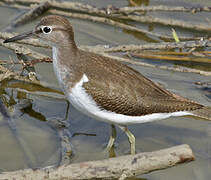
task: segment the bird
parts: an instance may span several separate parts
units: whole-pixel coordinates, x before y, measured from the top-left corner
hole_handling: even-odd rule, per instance
[[[72,25],[65,17],[54,15],[49,15],[42,18],[33,30],[5,40],[4,43],[14,42],[20,40],[31,37],[39,39],[46,42],[52,47],[53,67],[57,78],[60,85],[63,90],[66,97],[73,106],[82,113],[92,118],[109,123],[113,130],[116,125],[127,134],[130,145],[130,153],[135,155],[135,136],[128,130],[128,125],[150,122],[157,120],[165,119],[170,117],[185,116],[196,116],[207,120],[211,120],[211,107],[205,106],[193,101],[173,93],[165,89],[144,76],[132,68],[122,63],[110,58],[90,52],[87,52],[79,49],[74,40],[74,33]],[[113,146],[115,138],[115,133],[112,133],[107,146],[108,150]]]

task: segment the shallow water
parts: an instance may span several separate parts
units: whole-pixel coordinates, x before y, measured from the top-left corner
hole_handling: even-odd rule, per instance
[[[0,115],[0,171],[9,171],[17,169],[43,167],[58,164],[61,154],[60,141],[56,129],[52,128],[46,121],[56,119],[64,119],[67,113],[70,124],[69,131],[71,134],[78,133],[85,133],[96,134],[96,136],[75,136],[71,138],[74,155],[71,160],[72,163],[77,162],[107,158],[109,155],[104,150],[109,137],[110,130],[110,126],[105,123],[97,121],[80,113],[71,106],[68,109],[68,103],[58,91],[61,91],[53,72],[52,64],[37,64],[35,68],[38,75],[43,84],[47,84],[51,89],[43,88],[16,81],[6,81],[1,84],[0,89],[0,95],[1,99],[10,111],[11,115],[15,114],[14,123],[16,130],[12,129],[7,120]],[[129,127],[136,137],[136,148],[137,152],[157,150],[185,143],[190,145],[196,156],[196,161],[184,165],[180,165],[169,169],[150,173],[151,174],[140,176],[149,180],[188,179],[205,180],[210,179],[211,174],[210,170],[211,164],[211,123],[206,121],[200,121],[189,117],[185,118],[182,117],[178,118],[173,118],[151,123],[132,125]],[[209,82],[211,78],[192,73],[181,73],[151,68],[136,66],[132,67],[136,69],[149,78],[160,84],[169,90],[203,104],[211,105],[211,92],[210,87],[204,87],[194,84],[199,81]],[[76,40],[78,45],[90,45],[105,44],[109,45],[128,44],[143,44],[147,42],[162,41],[145,35],[130,32],[103,24],[75,19],[71,19],[75,32]],[[0,7],[0,15],[4,14],[9,19],[0,18],[0,30],[4,30],[10,22],[20,15],[24,11],[11,8]],[[193,6],[198,4],[205,5],[210,5],[209,0],[201,2],[194,0],[185,1],[187,2],[170,0],[166,1],[158,0],[156,1],[144,1],[151,5],[178,5]],[[129,153],[129,144],[124,133],[117,129],[118,133],[115,152],[117,156],[123,155]],[[211,17],[211,14],[200,13],[196,16],[179,13],[173,16],[170,12],[168,15],[177,18],[189,19],[191,21],[201,21]],[[85,2],[101,7],[110,4],[117,6],[123,6],[128,5],[128,2],[123,0],[115,1],[96,1],[90,0]],[[0,58],[3,59],[15,58],[14,53],[6,48],[0,47]],[[31,105],[23,111],[17,110],[16,104],[21,100],[28,100]],[[28,30],[40,20],[36,19],[35,21],[12,30],[18,32],[22,32]],[[154,31],[170,33],[170,28],[154,25]],[[197,34],[197,33],[176,28],[177,32],[183,35]],[[206,68],[206,70],[211,70],[210,64],[200,64],[200,68]],[[198,67],[197,63],[186,63],[185,66]],[[165,61],[161,64],[170,65],[175,62],[169,62]],[[167,15],[156,12],[157,16],[165,16]],[[149,61],[152,63],[161,63],[158,61]]]

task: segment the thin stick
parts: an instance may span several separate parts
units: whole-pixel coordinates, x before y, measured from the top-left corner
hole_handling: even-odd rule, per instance
[[[176,61],[183,61],[196,62],[207,63],[211,63],[211,59],[207,58],[204,58],[200,57],[202,58],[190,57],[185,57],[169,56],[158,55],[154,55],[147,53],[130,53],[130,55],[134,56],[132,57],[145,58],[152,59],[161,60]]]
[[[183,28],[190,29],[197,31],[204,31],[209,32],[211,29],[209,24],[202,23],[196,22],[198,23],[193,23],[181,20],[169,18],[163,18],[159,17],[159,18],[147,15],[144,16],[130,15],[125,16],[121,15],[123,16],[118,16],[118,18],[126,20],[132,20],[138,22],[144,23],[161,24],[167,26],[174,26]],[[181,38],[184,39],[184,37]]]
[[[159,5],[155,6],[142,6],[128,7],[124,7],[112,9],[110,11],[111,14],[116,13],[121,13],[128,14],[136,12],[145,12],[158,11],[162,11],[179,12],[189,12],[193,13],[200,12],[209,12],[211,11],[211,7],[204,6],[196,7],[188,7],[176,6],[172,6]]]
[[[133,51],[152,50],[161,50],[163,49],[168,50],[178,48],[190,48],[211,47],[211,42],[208,40],[201,40],[199,41],[191,41],[177,42],[179,43],[173,42],[167,42],[155,43],[151,43],[140,45],[133,45],[135,44],[127,45],[122,45],[114,47],[109,47],[104,45],[100,46],[81,46],[84,50],[100,52],[122,52]]]

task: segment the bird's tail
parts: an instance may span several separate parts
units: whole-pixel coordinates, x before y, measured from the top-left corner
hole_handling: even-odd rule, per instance
[[[203,106],[205,107],[203,107],[200,109],[199,109],[192,111],[193,115],[197,117],[202,118],[206,120],[210,120],[211,122],[211,107]]]

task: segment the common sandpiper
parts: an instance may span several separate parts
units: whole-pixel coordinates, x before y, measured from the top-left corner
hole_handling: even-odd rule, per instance
[[[30,37],[38,38],[47,42],[52,46],[53,62],[54,71],[63,90],[67,98],[73,106],[81,112],[97,120],[104,121],[111,124],[112,126],[116,125],[122,129],[128,136],[131,147],[131,154],[135,154],[135,136],[128,130],[127,125],[149,122],[168,118],[174,116],[183,116],[190,115],[200,117],[211,121],[211,108],[192,101],[170,92],[151,81],[132,68],[113,59],[81,50],[77,46],[74,39],[74,34],[72,26],[66,18],[54,15],[48,15],[50,16],[43,17],[36,27],[31,31],[5,40],[4,43],[12,42]],[[107,147],[110,149],[113,145],[115,137],[114,138],[114,132],[111,136]]]

